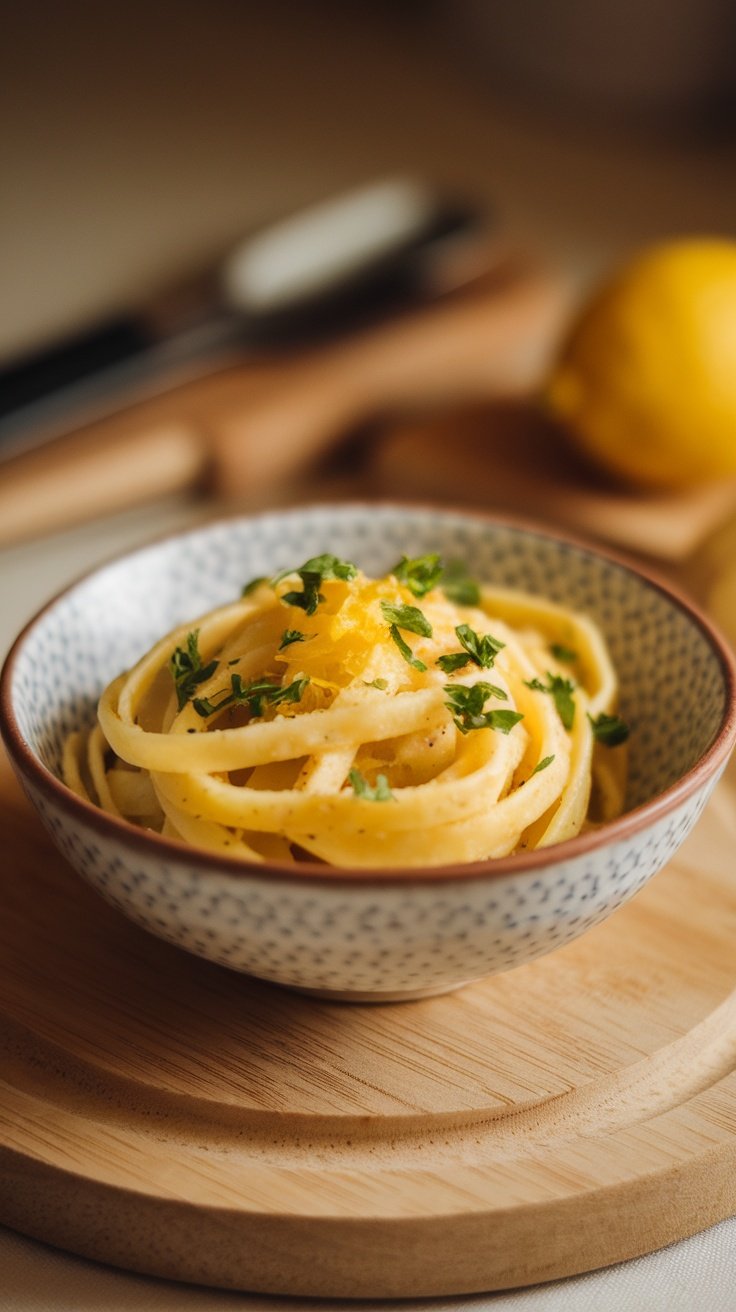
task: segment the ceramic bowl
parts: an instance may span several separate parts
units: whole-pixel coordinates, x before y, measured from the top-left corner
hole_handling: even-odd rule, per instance
[[[730,754],[735,734],[733,661],[724,643],[692,606],[661,583],[596,550],[530,526],[450,510],[370,504],[313,507],[215,523],[139,550],[94,572],[50,603],[21,634],[6,662],[0,691],[4,734],[20,781],[59,848],[81,875],[121,911],[161,938],[230,968],[298,989],[358,1000],[425,996],[519,965],[572,940],[628,900],[670,858],[696,822]],[[606,634],[622,685],[621,713],[632,727],[627,812],[612,823],[557,846],[483,863],[409,870],[332,869],[315,863],[254,865],[189,848],[105,815],[76,797],[58,780],[61,743],[71,727],[93,720],[97,698],[105,684],[171,628],[238,594],[243,581],[327,550],[356,561],[369,573],[385,573],[402,553],[412,556],[434,550],[467,563],[475,577],[541,594],[593,615]]]

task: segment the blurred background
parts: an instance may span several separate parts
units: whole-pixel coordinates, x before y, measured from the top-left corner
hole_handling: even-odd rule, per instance
[[[679,479],[642,478],[573,440],[534,405],[591,291],[643,249],[680,237],[733,240],[736,215],[736,12],[728,0],[515,0],[406,0],[349,6],[334,0],[273,0],[268,4],[148,0],[101,8],[81,0],[4,7],[1,79],[3,204],[0,213],[0,385],[6,384],[6,438],[0,425],[0,520],[17,568],[28,558],[14,547],[95,517],[115,546],[119,513],[138,513],[133,534],[224,505],[247,509],[320,494],[413,495],[469,501],[530,514],[604,537],[666,562],[689,556],[729,518],[735,502],[730,466],[693,479],[686,461]],[[220,265],[226,252],[262,228],[324,200],[387,178],[419,181],[427,209],[457,204],[474,219],[458,272],[451,261],[359,316],[346,300],[326,337],[309,339],[310,316],[286,346],[227,340],[226,350],[141,381],[134,373],[101,388],[93,407],[51,403],[15,429],[18,376],[32,395],[43,356],[116,316],[130,315]],[[188,380],[221,371],[229,386],[186,391]],[[424,363],[405,379],[415,345]],[[678,402],[674,365],[669,406]],[[46,443],[71,431],[75,440]]]
[[[103,8],[82,0],[43,5],[4,6],[2,56],[3,189],[0,350],[5,358],[146,295],[163,280],[181,274],[259,224],[381,175],[409,172],[454,187],[496,211],[505,228],[585,278],[642,242],[677,233],[732,232],[736,210],[733,117],[736,100],[736,15],[729,0],[516,0],[415,0],[347,6],[336,0],[270,0],[270,4],[183,0],[135,0]]]

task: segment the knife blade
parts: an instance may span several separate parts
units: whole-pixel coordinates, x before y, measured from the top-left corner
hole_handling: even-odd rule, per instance
[[[158,394],[182,381],[206,374],[246,355],[278,355],[380,317],[472,276],[486,253],[489,220],[472,205],[449,198],[424,183],[401,177],[382,180],[315,205],[258,231],[228,250],[213,266],[160,293],[145,306],[100,324],[0,368],[0,462],[114,411],[123,403]]]

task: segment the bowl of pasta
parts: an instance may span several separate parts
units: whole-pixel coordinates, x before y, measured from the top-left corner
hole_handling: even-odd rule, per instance
[[[730,754],[736,733],[733,659],[721,638],[685,599],[624,561],[534,526],[448,509],[377,504],[315,506],[217,522],[142,548],[95,571],[56,598],[25,628],[6,661],[0,689],[3,734],[24,788],[63,855],[109,901],[153,934],[221,965],[304,991],[355,1001],[429,996],[527,962],[568,942],[613,912],[663,866],[695,823]]]

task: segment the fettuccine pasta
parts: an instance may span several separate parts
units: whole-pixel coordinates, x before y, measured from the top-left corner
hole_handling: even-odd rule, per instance
[[[437,555],[401,560],[385,578],[371,580],[350,563],[326,554],[274,579],[253,581],[238,600],[174,630],[103,692],[94,729],[69,735],[62,771],[67,786],[108,813],[189,844],[253,862],[311,860],[347,867],[411,867],[476,861],[560,842],[621,812],[624,796],[627,728],[616,714],[617,681],[602,635],[591,619],[536,597],[447,576]]]

